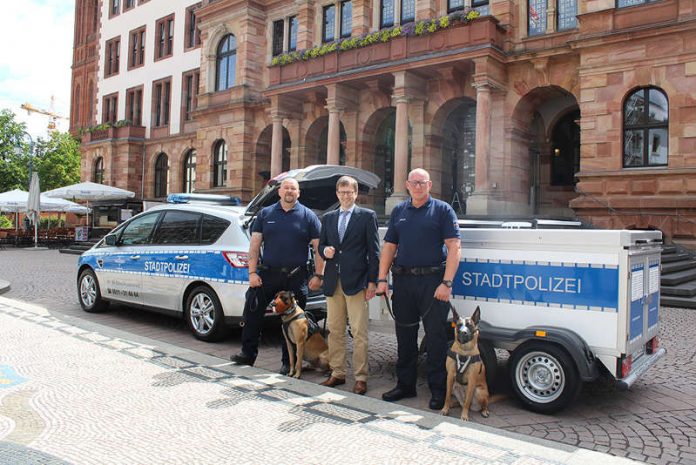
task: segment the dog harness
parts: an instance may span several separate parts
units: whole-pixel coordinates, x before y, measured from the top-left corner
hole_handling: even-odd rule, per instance
[[[287,320],[282,322],[282,330],[284,335],[288,341],[290,341],[289,334],[288,330],[290,325],[294,320],[301,319],[306,319],[308,324],[308,329],[307,340],[314,334],[320,331],[319,325],[311,318],[309,318],[305,312],[301,312],[293,317]],[[287,314],[294,312],[297,307],[295,304],[290,309],[285,312]],[[295,344],[291,342],[294,347]]]
[[[464,377],[466,371],[470,364],[480,362],[481,360],[480,354],[469,356],[464,356],[460,354],[455,352],[450,349],[448,352],[448,356],[455,360],[456,364],[456,381],[460,384],[466,384]]]

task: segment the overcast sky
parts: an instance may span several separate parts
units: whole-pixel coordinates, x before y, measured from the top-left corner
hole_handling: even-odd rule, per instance
[[[10,108],[16,115],[18,119],[27,123],[30,134],[35,137],[46,137],[49,117],[35,113],[29,115],[19,107],[23,103],[29,103],[38,108],[51,110],[51,96],[55,96],[54,111],[69,118],[72,50],[73,44],[74,0],[20,0],[22,1],[3,1],[0,36],[0,109]],[[64,130],[68,128],[67,120],[59,120],[59,129]]]

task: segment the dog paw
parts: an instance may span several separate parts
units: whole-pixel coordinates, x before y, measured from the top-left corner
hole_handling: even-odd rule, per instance
[[[490,414],[490,412],[486,409],[481,411],[481,416],[485,418],[488,418]]]
[[[444,408],[440,411],[440,415],[443,416],[448,416],[449,410],[450,409],[446,409]]]
[[[462,414],[460,418],[461,418],[462,421],[466,422],[470,421],[469,420],[468,414]]]
[[[297,372],[292,375],[291,376],[297,379],[300,379],[301,375],[301,372]]]

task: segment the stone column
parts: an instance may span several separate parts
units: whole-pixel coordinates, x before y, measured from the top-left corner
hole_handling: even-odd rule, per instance
[[[271,154],[271,179],[282,172],[283,124],[283,117],[280,115],[272,115],[272,131]]]
[[[476,136],[475,149],[476,153],[475,164],[475,187],[474,191],[467,199],[467,206],[466,210],[467,214],[477,214],[484,215],[491,214],[491,195],[489,177],[490,153],[490,141],[491,127],[490,123],[491,101],[491,90],[487,81],[474,84],[477,92],[476,113]]]
[[[327,105],[327,109],[329,113],[328,121],[327,150],[327,156],[326,163],[330,165],[338,165],[340,156],[340,109],[332,105]]]
[[[408,175],[408,98],[403,96],[393,98],[396,109],[394,155],[394,189],[392,194],[386,200],[385,205],[385,209],[388,214],[394,207],[408,196],[405,183]]]
[[[490,157],[490,134],[491,130],[490,123],[491,101],[491,91],[488,84],[483,83],[476,86],[477,95],[476,108],[476,135],[475,148],[476,152],[475,175],[475,186],[476,191],[488,191],[488,169]]]

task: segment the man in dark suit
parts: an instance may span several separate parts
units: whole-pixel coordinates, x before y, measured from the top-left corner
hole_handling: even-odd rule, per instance
[[[330,367],[332,371],[330,377],[320,384],[324,386],[334,387],[345,383],[346,371],[346,318],[349,321],[353,338],[353,369],[355,378],[354,393],[364,395],[367,389],[368,363],[368,322],[369,318],[367,301],[375,296],[379,259],[379,242],[376,215],[374,211],[355,205],[358,192],[358,183],[353,177],[343,176],[338,180],[336,193],[340,203],[340,208],[324,215],[318,250],[325,262],[323,289],[327,299],[327,319],[330,333],[328,339]]]

